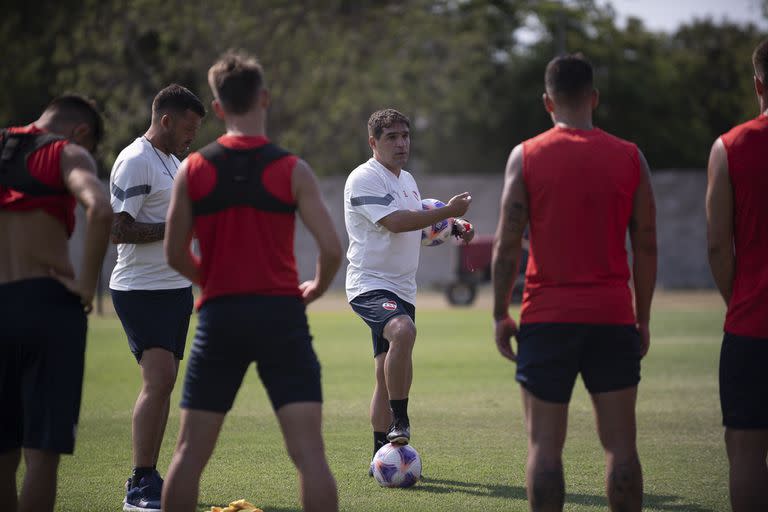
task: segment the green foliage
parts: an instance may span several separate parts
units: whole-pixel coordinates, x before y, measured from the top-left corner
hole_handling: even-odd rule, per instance
[[[206,82],[206,69],[227,48],[241,48],[257,55],[264,65],[272,97],[269,132],[274,140],[306,158],[320,174],[344,174],[369,156],[365,124],[372,110],[394,106],[413,120],[412,169],[439,174],[499,172],[512,146],[552,125],[541,105],[544,65],[559,51],[581,51],[594,62],[602,100],[595,119],[599,126],[638,143],[654,167],[702,167],[715,136],[755,114],[749,55],[761,35],[757,28],[702,20],[685,26],[672,35],[649,32],[638,19],[630,19],[626,27],[618,27],[612,7],[590,0],[534,2],[530,0],[432,0],[292,2],[285,0],[223,0],[212,4],[196,0],[82,0],[30,5],[19,2],[0,19],[0,35],[5,59],[0,74],[4,86],[0,94],[0,119],[5,124],[30,122],[51,97],[67,90],[94,96],[104,109],[108,129],[102,157],[107,169],[120,150],[148,127],[153,94],[172,81],[186,85],[208,103],[212,98]],[[193,147],[199,147],[222,132],[221,121],[209,114]],[[536,34],[534,42],[520,43],[520,27]]]

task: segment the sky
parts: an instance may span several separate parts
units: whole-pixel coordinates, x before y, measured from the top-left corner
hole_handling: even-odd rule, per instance
[[[745,23],[751,21],[763,29],[768,31],[768,23],[761,13],[760,0],[599,0],[600,4],[611,3],[617,12],[619,25],[623,26],[627,16],[634,16],[642,19],[647,28],[653,31],[673,32],[680,24],[691,21],[695,18],[703,18],[710,16],[716,21],[721,21],[724,17],[733,22]]]

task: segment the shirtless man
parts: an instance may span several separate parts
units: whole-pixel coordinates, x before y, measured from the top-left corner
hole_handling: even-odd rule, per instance
[[[0,305],[0,411],[0,503],[9,511],[50,511],[54,509],[59,455],[73,453],[81,398],[86,330],[86,315],[90,310],[102,262],[108,242],[112,216],[108,195],[96,174],[96,164],[90,153],[94,151],[102,135],[102,120],[92,103],[78,96],[69,95],[56,98],[35,122],[24,127],[11,127],[0,132]],[[85,208],[87,221],[83,261],[77,275],[69,258],[68,241],[74,228],[74,209],[77,201]],[[21,494],[17,497],[16,478],[23,447],[26,471]]]

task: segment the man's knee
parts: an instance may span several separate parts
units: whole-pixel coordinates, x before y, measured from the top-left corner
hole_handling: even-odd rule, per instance
[[[143,384],[145,392],[153,394],[170,395],[174,387],[177,375],[177,365],[173,354],[163,349],[151,349],[144,352],[142,359],[142,370]]]
[[[402,315],[395,317],[387,323],[384,332],[386,338],[390,343],[405,348],[414,346],[416,335],[416,327],[412,320],[406,316]]]
[[[542,470],[548,472],[562,471],[563,464],[562,459],[562,452],[553,446],[538,445],[529,447],[529,462],[535,465],[538,470]]]
[[[616,442],[609,445],[604,445],[604,449],[606,456],[611,460],[613,464],[622,465],[639,464],[639,456],[634,438],[628,439],[621,442]]]
[[[61,454],[45,450],[31,449],[24,449],[24,457],[28,472],[55,473],[58,467]]]
[[[724,436],[728,458],[732,463],[737,460],[742,464],[746,464],[765,465],[768,454],[768,430],[758,429],[754,430],[725,428]]]
[[[175,383],[175,374],[166,372],[158,372],[151,375],[145,375],[143,386],[145,394],[158,395],[163,396],[170,395],[173,390]]]
[[[299,472],[316,466],[324,461],[324,450],[322,442],[320,445],[305,443],[292,443],[286,447],[289,455]]]

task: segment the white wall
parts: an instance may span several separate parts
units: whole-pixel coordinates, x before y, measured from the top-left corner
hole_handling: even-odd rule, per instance
[[[706,185],[706,176],[704,172],[667,170],[655,172],[652,179],[656,198],[659,253],[659,271],[658,286],[664,288],[710,288],[714,286],[707,263],[704,200]],[[416,178],[423,197],[432,197],[446,201],[455,194],[465,191],[470,191],[474,199],[466,217],[474,224],[478,234],[493,234],[496,226],[503,179],[501,175],[448,176],[417,176]],[[457,265],[457,247],[451,243],[423,249],[417,279],[421,287],[440,287],[453,279]],[[320,180],[321,189],[332,216],[333,225],[327,228],[337,230],[345,248],[347,243],[343,219],[343,189],[345,177],[330,177]],[[316,253],[313,241],[299,221],[296,238],[297,263],[302,280],[311,278],[314,272]],[[79,208],[77,225],[70,244],[70,252],[76,265],[81,260],[84,216]],[[103,273],[105,289],[116,257],[115,247],[111,245],[105,261]],[[334,286],[344,288],[344,263],[334,282]]]

